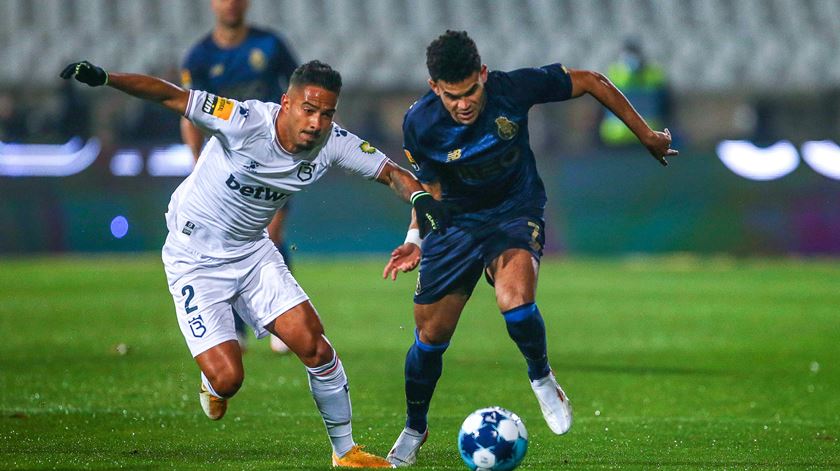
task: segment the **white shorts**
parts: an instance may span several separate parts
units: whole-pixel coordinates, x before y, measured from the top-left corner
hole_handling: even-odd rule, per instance
[[[255,250],[238,258],[222,259],[206,256],[192,250],[169,234],[161,251],[170,292],[175,304],[178,323],[193,357],[220,343],[237,338],[231,308],[235,309],[245,323],[252,327],[257,338],[262,338],[270,333],[263,327],[293,307],[309,299],[292,275],[273,243],[267,238],[255,244]]]

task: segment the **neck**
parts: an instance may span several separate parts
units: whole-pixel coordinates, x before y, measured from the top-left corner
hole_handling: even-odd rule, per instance
[[[213,41],[219,46],[223,48],[228,48],[237,46],[244,40],[248,33],[249,27],[243,22],[235,26],[229,26],[218,23],[214,29],[212,35]]]
[[[295,154],[298,152],[292,141],[291,137],[287,128],[281,125],[281,121],[284,113],[282,106],[275,120],[275,129],[278,143],[283,150],[291,154]]]

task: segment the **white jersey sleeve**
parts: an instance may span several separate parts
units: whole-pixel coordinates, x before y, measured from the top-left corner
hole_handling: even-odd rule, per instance
[[[197,126],[219,139],[225,148],[232,148],[247,137],[246,122],[248,115],[248,109],[241,103],[235,100],[222,97],[200,90],[191,90],[186,110],[185,117]]]
[[[384,165],[391,160],[368,142],[349,132],[333,123],[334,138],[332,138],[333,152],[331,164],[336,165],[348,172],[369,179],[377,178]]]

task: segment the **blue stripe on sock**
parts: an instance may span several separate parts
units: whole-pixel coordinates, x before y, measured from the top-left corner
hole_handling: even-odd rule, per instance
[[[448,347],[450,343],[446,342],[442,344],[428,344],[424,343],[419,339],[419,335],[417,329],[415,329],[415,343],[418,348],[426,352],[441,352],[445,351]]]
[[[528,318],[534,315],[538,312],[537,307],[535,303],[529,303],[512,309],[502,313],[506,322],[519,322]]]

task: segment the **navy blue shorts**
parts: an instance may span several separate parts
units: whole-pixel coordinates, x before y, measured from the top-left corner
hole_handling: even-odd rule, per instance
[[[479,278],[487,266],[507,249],[518,248],[528,250],[538,261],[542,255],[544,240],[544,219],[540,217],[520,216],[500,220],[475,228],[448,227],[445,234],[430,233],[422,242],[422,254],[414,300],[415,304],[430,304],[453,292],[458,292],[471,295]]]

